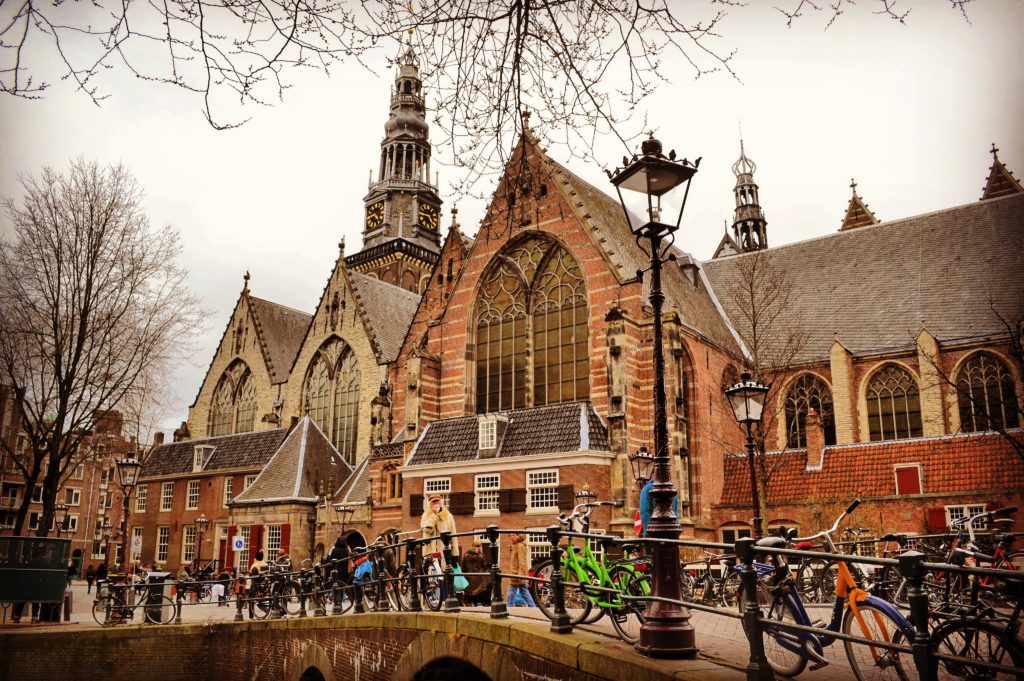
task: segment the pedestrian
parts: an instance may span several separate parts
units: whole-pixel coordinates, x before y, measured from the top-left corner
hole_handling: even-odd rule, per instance
[[[654,486],[654,480],[652,477],[644,486],[641,490],[640,495],[639,510],[643,536],[647,537],[648,529],[653,513],[653,502],[650,496]],[[678,494],[673,499],[673,511],[678,519]]]
[[[338,577],[343,583],[348,583],[351,569],[350,565],[351,561],[351,550],[345,536],[339,534],[328,556],[328,560],[332,569],[337,569],[338,573]]]
[[[429,495],[428,506],[421,517],[420,526],[423,531],[425,538],[434,537],[439,537],[442,532],[447,532],[453,534],[457,533],[456,525],[454,518],[448,509],[444,507],[442,497],[437,493]],[[442,556],[443,544],[438,538],[424,544],[424,555]],[[459,552],[458,538],[452,537],[451,546],[453,561],[457,566]]]
[[[96,570],[94,565],[90,564],[86,570],[87,594],[90,593],[94,582],[96,578]]]
[[[490,577],[482,574],[472,574],[486,572],[487,567],[480,541],[476,539],[462,556],[461,567],[469,584],[463,593],[466,605],[488,605],[490,601]]]
[[[76,566],[74,562],[69,564],[67,571],[67,586],[71,586],[73,580],[77,573]]]
[[[527,547],[521,534],[515,533],[510,536],[511,541],[509,570],[511,575],[527,575],[529,568],[529,560]],[[506,601],[506,606],[524,605],[530,607],[536,607],[527,587],[527,580],[522,577],[512,576],[509,580],[510,585],[507,592]]]
[[[102,584],[108,580],[109,569],[105,561],[98,566],[95,574],[97,583],[97,589],[99,590]]]

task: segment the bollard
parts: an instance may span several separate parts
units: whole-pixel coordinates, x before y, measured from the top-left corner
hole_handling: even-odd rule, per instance
[[[183,583],[179,581],[176,584],[176,613],[174,621],[175,624],[182,624],[183,592]]]
[[[501,577],[498,541],[499,536],[498,526],[491,524],[486,529],[486,536],[490,544],[489,548],[491,561],[490,569],[492,585],[491,608],[490,618],[494,619],[507,618],[508,612],[501,588]]]
[[[311,582],[314,588],[313,592],[314,604],[314,616],[321,617],[326,615],[325,601],[326,599],[326,588],[321,591],[316,589],[318,586],[322,588],[326,586],[323,582],[318,583],[318,580],[314,579]]]
[[[912,550],[899,555],[899,567],[902,577],[906,579],[909,585],[908,596],[911,618],[915,634],[912,646],[914,660],[917,668],[920,681],[935,681],[937,677],[937,664],[929,654],[929,643],[930,633],[928,629],[928,596],[923,592],[922,584],[926,571],[923,565],[925,554]]]
[[[422,606],[419,594],[419,560],[420,554],[416,547],[416,540],[410,538],[405,541],[406,547],[406,561],[409,578],[409,586],[410,592],[408,610],[414,612],[422,612]]]
[[[550,577],[554,614],[550,629],[554,633],[571,633],[573,629],[572,624],[565,607],[565,597],[561,561],[562,550],[559,546],[561,531],[557,524],[546,529],[547,537],[551,545],[550,557],[552,565],[551,579]]]
[[[308,615],[306,607],[308,578],[304,578],[300,573],[296,581],[298,585],[300,605],[298,617],[303,618],[307,617]]]
[[[443,546],[443,553],[445,564],[443,575],[446,597],[443,608],[444,612],[461,612],[460,605],[454,587],[454,574],[452,566],[451,533],[447,532],[440,533]]]
[[[244,600],[238,583],[236,581],[236,612],[234,616],[234,621],[239,622],[244,620],[243,610]]]
[[[341,615],[343,611],[341,603],[343,596],[343,592],[340,586],[340,577],[337,567],[333,567],[330,573],[330,580],[332,592],[332,604],[331,615]]]
[[[736,555],[744,567],[741,573],[741,587],[744,593],[743,624],[750,650],[750,656],[746,671],[746,680],[751,681],[774,681],[774,673],[765,655],[761,612],[757,602],[757,574],[753,566],[755,541],[750,538],[741,538],[736,543]]]

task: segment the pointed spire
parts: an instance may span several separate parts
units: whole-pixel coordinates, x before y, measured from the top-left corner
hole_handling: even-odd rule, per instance
[[[1024,188],[1009,169],[999,160],[997,155],[998,149],[993,142],[991,150],[993,161],[983,194],[980,200],[985,200],[1024,192]]]
[[[880,223],[878,219],[863,200],[857,193],[857,183],[851,177],[851,185],[852,195],[848,205],[846,213],[839,231],[845,231],[860,227],[877,224]]]
[[[451,223],[449,231],[459,231],[460,226],[457,219],[458,211],[458,207],[453,207],[451,210]]]
[[[732,171],[736,177],[736,183],[734,188],[735,206],[733,229],[733,244],[737,246],[741,252],[750,252],[767,248],[766,220],[759,202],[759,189],[753,177],[757,165],[745,155],[744,140],[740,137],[740,158],[732,165]]]
[[[243,294],[248,294],[249,290],[248,284],[251,276],[247,269],[243,277],[244,282],[243,287]]]
[[[344,236],[342,236],[339,241],[338,245],[339,249],[339,253],[342,257],[344,256],[345,248],[345,240]]]

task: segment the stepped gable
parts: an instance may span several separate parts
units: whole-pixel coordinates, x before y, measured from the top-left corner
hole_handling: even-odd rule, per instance
[[[271,430],[258,431],[164,444],[154,447],[142,467],[140,479],[192,474],[195,450],[199,446],[211,446],[215,448],[202,471],[261,468],[271,459],[288,430],[283,428]]]
[[[235,497],[233,505],[241,505],[292,500],[297,501],[315,501],[320,480],[327,481],[333,474],[334,480],[344,480],[351,476],[352,468],[343,458],[311,419],[307,415],[296,425],[279,446],[251,486]]]
[[[570,205],[574,205],[588,226],[622,282],[634,280],[638,270],[643,270],[650,266],[650,258],[637,244],[619,202],[544,155],[534,142],[534,149],[563,181],[562,189]],[[727,351],[739,353],[739,347],[727,323],[706,288],[694,285],[674,263],[665,263],[662,272],[662,287],[666,297],[664,309],[667,314],[676,309],[684,325]],[[651,278],[649,274],[643,278],[643,290],[644,306],[648,304]],[[676,232],[676,244],[686,241],[687,230],[685,226]]]
[[[269,367],[272,383],[282,383],[288,380],[291,367],[298,353],[312,316],[303,312],[249,295],[250,309],[255,322],[256,331]]]
[[[421,297],[402,288],[354,271],[347,271],[353,294],[359,305],[377,351],[379,364],[388,364],[396,360],[416,311]]]
[[[607,428],[588,401],[565,403],[506,412],[509,424],[499,445],[496,459],[543,454],[584,451],[610,452]],[[410,466],[478,460],[479,417],[475,415],[434,421],[428,424],[406,463]]]
[[[832,500],[847,502],[855,497],[869,498],[895,495],[894,465],[921,464],[924,494],[941,491],[945,494],[970,493],[992,490],[1024,489],[1024,469],[1012,445],[1002,435],[994,433],[973,433],[949,436],[918,438],[894,441],[828,446],[824,448],[822,469],[808,470],[806,450],[792,450],[766,453],[775,466],[766,494],[771,504]],[[725,460],[721,505],[747,506],[750,502],[749,472],[745,454],[727,454]],[[1024,429],[1011,429],[1009,435],[1024,439]]]
[[[851,230],[767,250],[708,261],[702,264],[715,292],[731,320],[740,325],[742,313],[725,294],[743,258],[770,256],[792,279],[791,303],[778,323],[807,332],[807,343],[792,363],[828,361],[830,345],[837,340],[855,355],[887,350],[914,349],[917,333],[926,328],[940,342],[1003,335],[1007,331],[1000,318],[1016,320],[1024,297],[1024,193]]]

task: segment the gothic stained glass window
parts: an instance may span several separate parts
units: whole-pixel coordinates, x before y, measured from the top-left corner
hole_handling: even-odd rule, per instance
[[[348,345],[336,337],[331,337],[318,350],[308,369],[304,394],[306,412],[317,424],[349,463],[354,463],[357,443],[360,378],[358,362]]]
[[[800,448],[807,446],[805,423],[808,412],[811,407],[819,414],[824,432],[825,445],[835,444],[836,438],[832,395],[828,386],[821,378],[809,373],[803,373],[791,383],[786,395],[785,406],[787,437],[787,447]]]
[[[960,429],[965,432],[974,432],[1004,428],[1019,427],[1020,414],[1012,375],[1003,361],[990,352],[978,352],[966,360],[959,371],[956,382],[960,420]]]
[[[871,376],[866,393],[870,441],[901,439],[921,436],[923,432],[920,405],[920,396],[917,382],[909,372],[896,364],[885,364]]]
[[[476,313],[476,400],[478,412],[499,411],[589,398],[588,315],[585,285],[579,266],[570,253],[551,240],[533,236],[516,243],[499,255],[484,278]]]
[[[217,436],[250,431],[254,429],[256,409],[256,390],[255,381],[247,365],[236,359],[220,377],[211,402],[208,431],[210,436]]]

